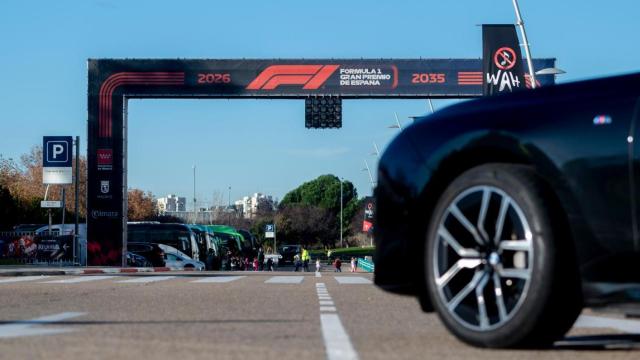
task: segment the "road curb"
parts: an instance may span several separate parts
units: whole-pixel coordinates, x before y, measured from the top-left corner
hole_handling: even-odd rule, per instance
[[[181,269],[165,267],[156,267],[154,268],[102,268],[80,269],[61,269],[57,270],[49,269],[20,269],[4,271],[0,270],[0,277],[31,276],[44,276],[67,275],[84,275],[107,274],[130,273],[146,273],[159,272],[182,271],[188,271],[194,269]]]

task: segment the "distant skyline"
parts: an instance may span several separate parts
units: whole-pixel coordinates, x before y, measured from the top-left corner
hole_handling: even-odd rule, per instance
[[[86,59],[91,58],[477,58],[481,57],[481,23],[515,23],[511,0],[444,2],[422,1],[347,1],[327,0],[320,3],[293,1],[238,1],[234,2],[184,1],[180,3],[157,1],[5,1],[0,17],[3,50],[0,54],[0,129],[0,156],[14,159],[40,143],[43,135],[81,135],[82,148],[86,150]],[[403,125],[409,125],[411,116],[428,113],[427,101],[381,100],[344,101],[342,130],[310,130],[304,128],[304,107],[302,101],[282,100],[130,100],[129,105],[129,185],[162,196],[172,193],[187,197],[187,206],[192,207],[192,165],[197,165],[197,199],[211,202],[214,192],[221,192],[227,200],[230,185],[232,201],[258,191],[279,198],[297,186],[324,174],[333,174],[355,183],[359,196],[371,194],[369,178],[363,167],[366,159],[375,177],[377,162],[372,154],[374,141],[382,152],[398,130],[390,128],[396,111]],[[609,2],[519,0],[534,57],[557,57],[557,66],[568,73],[557,78],[559,82],[637,71],[640,63],[640,51],[637,44],[639,2],[628,0]],[[450,100],[435,100],[436,110],[448,105]]]

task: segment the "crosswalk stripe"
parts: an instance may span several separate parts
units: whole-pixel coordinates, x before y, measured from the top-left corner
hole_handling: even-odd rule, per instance
[[[278,284],[300,284],[304,280],[304,276],[274,276],[269,279],[265,281],[265,283]]]
[[[340,284],[372,284],[372,281],[363,277],[351,276],[335,276],[336,281]]]
[[[72,277],[72,278],[56,280],[43,282],[41,283],[52,284],[63,284],[80,283],[94,281],[103,280],[113,278],[116,276],[81,276],[79,277]]]
[[[245,276],[216,276],[212,277],[209,277],[193,281],[189,281],[192,283],[226,283],[234,281],[243,278],[247,277]]]
[[[40,280],[51,277],[49,276],[17,276],[19,277],[0,278],[0,283],[10,283],[21,282],[37,280]]]
[[[148,283],[162,281],[172,279],[177,277],[175,276],[146,276],[144,277],[140,277],[132,279],[116,281],[116,282],[121,283]]]

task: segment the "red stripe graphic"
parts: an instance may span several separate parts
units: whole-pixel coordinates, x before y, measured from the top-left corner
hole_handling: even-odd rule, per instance
[[[458,84],[461,85],[482,85],[483,81],[483,73],[481,72],[458,72]]]
[[[108,138],[112,137],[112,97],[114,92],[119,86],[126,85],[183,85],[185,77],[184,72],[147,72],[143,73],[137,72],[122,72],[113,74],[102,83],[99,94],[99,137],[104,138]]]

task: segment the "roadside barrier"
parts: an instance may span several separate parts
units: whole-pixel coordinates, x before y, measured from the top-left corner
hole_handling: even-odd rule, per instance
[[[364,270],[362,271],[370,272],[374,272],[375,266],[373,262],[365,258],[358,258],[358,262],[357,264],[358,268]]]

